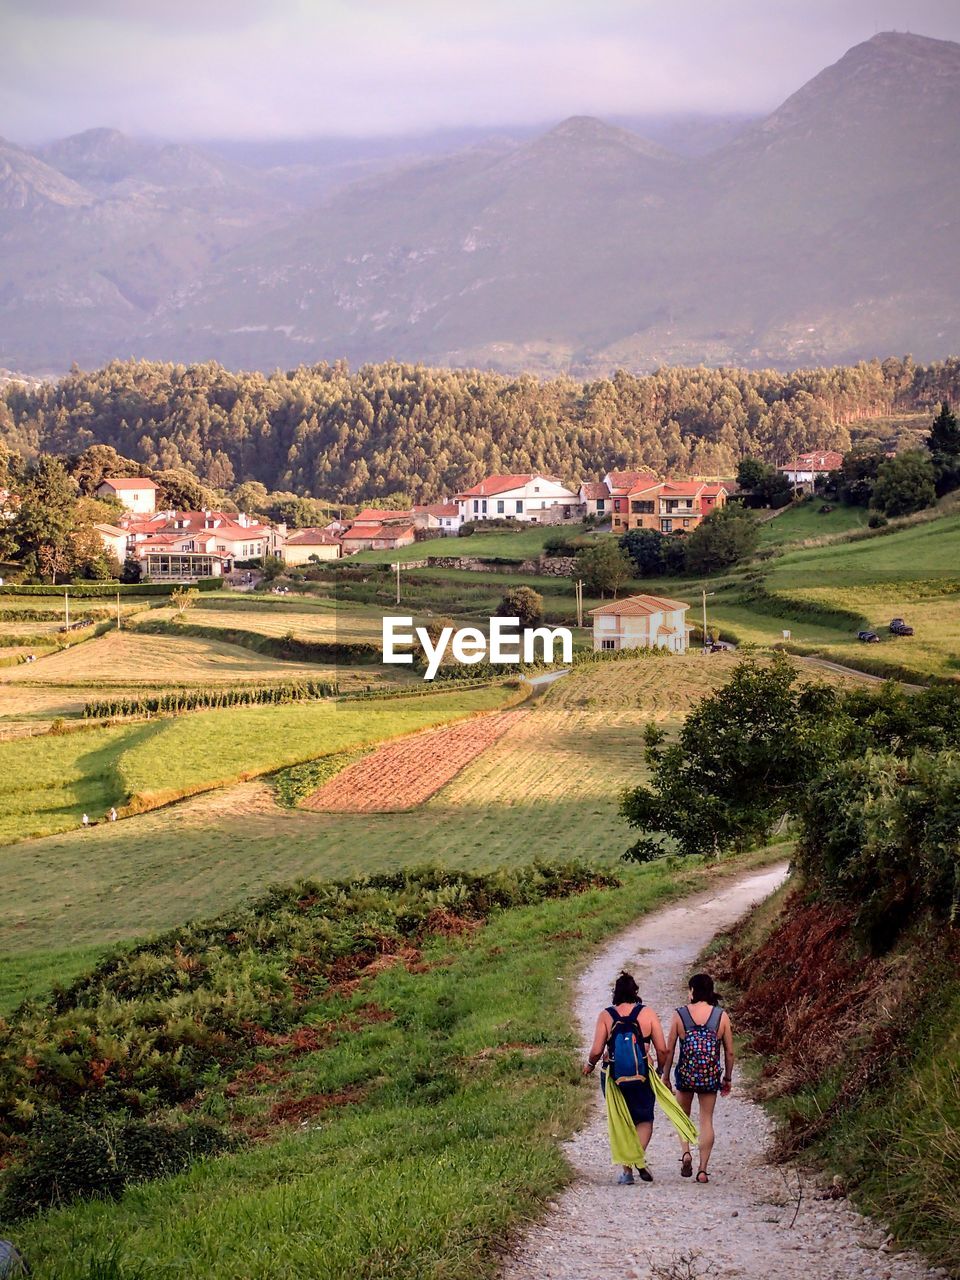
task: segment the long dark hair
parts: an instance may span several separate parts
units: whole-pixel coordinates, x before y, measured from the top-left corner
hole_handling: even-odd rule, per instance
[[[639,990],[636,981],[632,975],[624,971],[617,978],[613,988],[612,1003],[616,1005],[627,1003],[636,1003],[639,999]]]
[[[714,1006],[721,1004],[721,996],[715,991],[713,977],[706,973],[697,973],[688,980],[693,1003],[702,1001]]]

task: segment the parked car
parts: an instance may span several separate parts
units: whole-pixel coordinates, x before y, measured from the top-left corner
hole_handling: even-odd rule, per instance
[[[880,637],[876,632],[868,630],[862,630],[857,633],[858,640],[863,643],[880,643]]]
[[[914,633],[914,628],[906,623],[902,618],[894,618],[890,624],[889,629],[892,634],[900,636],[912,636]]]

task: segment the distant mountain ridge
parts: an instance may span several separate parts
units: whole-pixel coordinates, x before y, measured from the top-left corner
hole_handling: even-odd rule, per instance
[[[0,362],[33,371],[130,355],[186,360],[216,358],[233,367],[269,368],[344,357],[355,362],[393,358],[513,371],[602,373],[620,365],[640,371],[665,363],[772,365],[826,364],[906,351],[928,360],[960,349],[960,44],[884,32],[847,52],[761,121],[718,127],[719,149],[678,154],[629,130],[588,117],[574,117],[533,138],[506,138],[449,154],[437,151],[323,195],[322,182],[292,166],[250,168],[213,149],[140,142],[109,130],[92,130],[31,153],[0,143]]]

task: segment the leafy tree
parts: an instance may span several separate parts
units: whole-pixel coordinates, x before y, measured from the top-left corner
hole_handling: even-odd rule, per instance
[[[871,505],[888,517],[902,516],[924,509],[932,505],[936,497],[934,464],[929,455],[919,451],[905,451],[884,461],[879,467],[871,501]]]
[[[572,574],[574,580],[582,580],[588,594],[604,597],[609,591],[615,599],[619,590],[633,575],[633,564],[614,539],[605,538],[600,542],[584,547],[577,555]]]
[[[183,468],[157,471],[153,477],[159,488],[157,499],[157,509],[194,510],[204,510],[215,508],[217,504],[216,494],[198,481],[196,477]]]
[[[686,537],[685,562],[689,572],[708,574],[730,567],[754,552],[759,544],[760,531],[756,518],[747,510],[737,505],[731,504],[714,510]]]
[[[267,555],[262,558],[261,565],[261,570],[262,580],[267,583],[273,582],[284,573],[285,567],[284,561],[281,557],[274,555]]]
[[[786,505],[793,492],[790,480],[774,466],[761,460],[753,458],[746,458],[740,462],[737,473],[737,482],[740,489],[755,498],[759,505],[776,507]]]
[[[12,527],[18,553],[28,568],[55,583],[57,576],[67,574],[72,566],[71,537],[77,526],[76,501],[76,487],[62,463],[51,457],[42,454],[29,469],[20,492],[20,501]]]
[[[189,588],[184,586],[174,589],[171,593],[171,602],[177,610],[177,618],[182,619],[186,611],[194,606],[199,596],[197,588]]]
[[[949,402],[944,400],[936,417],[933,422],[927,442],[933,464],[937,494],[941,495],[960,487],[960,425],[955,414],[951,410]]]
[[[235,488],[232,492],[231,496],[239,511],[257,515],[266,515],[270,504],[270,500],[266,486],[258,481],[246,481]]]
[[[873,446],[862,446],[849,451],[844,455],[839,472],[838,495],[842,501],[850,505],[869,506],[880,467],[886,459],[885,452]]]
[[[127,584],[136,584],[141,581],[142,573],[142,565],[140,561],[136,556],[129,554],[124,561],[120,574],[120,582]]]
[[[665,551],[669,538],[653,529],[638,528],[627,532],[619,540],[619,546],[630,558],[637,576],[642,577],[659,576],[665,572]]]
[[[81,494],[92,496],[105,479],[144,475],[143,465],[121,455],[111,445],[95,444],[88,447],[79,454],[71,456],[67,462],[67,469],[77,484]]]
[[[542,595],[526,585],[522,585],[507,589],[497,611],[499,617],[515,617],[519,619],[521,630],[537,626],[544,618],[544,601]]]
[[[768,471],[768,465],[758,458],[744,458],[739,464],[736,477],[738,488],[752,492],[756,490],[762,483]]]
[[[648,724],[646,757],[653,780],[625,794],[620,809],[629,824],[647,834],[625,855],[643,862],[666,851],[661,839],[671,837],[683,855],[719,855],[731,849],[742,849],[766,837],[791,808],[798,790],[815,775],[828,741],[819,724],[820,712],[832,696],[825,686],[799,686],[797,674],[785,655],[777,655],[769,668],[741,662],[726,686],[700,701],[689,714],[676,740],[667,744],[663,730]]]

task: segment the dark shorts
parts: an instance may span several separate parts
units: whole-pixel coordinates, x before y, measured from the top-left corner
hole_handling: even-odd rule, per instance
[[[629,1081],[618,1086],[626,1102],[632,1120],[635,1125],[643,1123],[652,1123],[654,1119],[654,1095],[652,1087],[648,1082]],[[606,1073],[604,1069],[601,1073],[601,1088],[604,1095],[606,1086]]]

